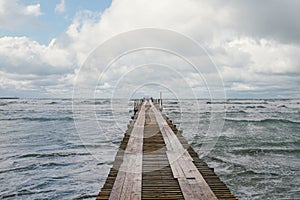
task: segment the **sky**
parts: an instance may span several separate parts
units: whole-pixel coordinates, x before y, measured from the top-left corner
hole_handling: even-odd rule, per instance
[[[300,11],[300,0],[254,0],[250,1],[242,0],[163,0],[50,0],[0,0],[0,97],[12,96],[30,98],[70,98],[76,94],[79,98],[84,88],[89,87],[95,96],[105,98],[137,95],[141,96],[154,95],[160,90],[164,90],[174,97],[201,98],[211,98],[216,90],[223,90],[225,98],[300,98]],[[103,62],[107,57],[113,56],[106,52],[119,52],[121,56],[107,68],[108,64]],[[137,46],[144,44],[143,49],[123,55],[121,51]],[[178,56],[166,51],[147,48],[160,46],[177,51]],[[186,60],[201,61],[197,72]],[[196,43],[201,49],[191,48]],[[76,91],[80,84],[80,91]]]

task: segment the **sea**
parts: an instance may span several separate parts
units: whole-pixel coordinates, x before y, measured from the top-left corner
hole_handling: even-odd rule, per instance
[[[133,101],[118,99],[11,99],[0,99],[0,199],[95,199],[106,179],[125,131],[133,113]],[[165,99],[163,103],[163,111],[177,126],[190,144],[228,187],[238,199],[300,199],[300,99],[245,99],[209,100],[205,99],[191,100],[187,99],[181,100]],[[219,125],[213,134],[210,128],[214,125],[215,115],[220,117]],[[204,143],[210,143],[209,148],[203,148]]]

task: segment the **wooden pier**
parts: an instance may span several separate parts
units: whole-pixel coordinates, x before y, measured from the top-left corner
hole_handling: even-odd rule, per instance
[[[146,100],[135,102],[135,115],[128,128],[121,143],[112,168],[103,187],[99,193],[97,199],[121,200],[138,199],[183,199],[190,200],[199,199],[207,200],[224,199],[236,199],[227,187],[204,161],[200,159],[197,154],[187,142],[175,125],[164,115],[160,111],[151,100]]]

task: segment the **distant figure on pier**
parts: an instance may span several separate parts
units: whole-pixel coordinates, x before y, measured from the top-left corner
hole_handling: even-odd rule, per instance
[[[135,100],[134,103],[134,116],[138,110],[139,100]]]

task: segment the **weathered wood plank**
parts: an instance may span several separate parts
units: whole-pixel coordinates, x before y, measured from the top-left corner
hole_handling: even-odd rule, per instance
[[[186,154],[186,151],[177,137],[170,127],[168,125],[161,114],[153,104],[154,103],[150,102],[152,110],[155,114],[156,120],[159,126],[165,141],[167,149],[167,153],[169,161],[170,162],[174,177],[178,179],[181,188],[184,195],[185,199],[198,199],[199,195],[204,200],[212,200],[217,198],[213,192],[205,181],[200,173],[197,169],[193,162],[193,160],[189,154]],[[187,180],[191,178],[195,179],[196,182],[191,183]],[[197,187],[202,189],[200,190],[198,189],[196,190]]]
[[[141,108],[136,121],[134,125],[128,142],[123,156],[123,161],[120,168],[113,186],[110,196],[109,200],[118,200],[137,199],[141,199],[141,190],[142,184],[141,180],[142,172],[142,168],[143,140],[145,117],[145,102]]]

